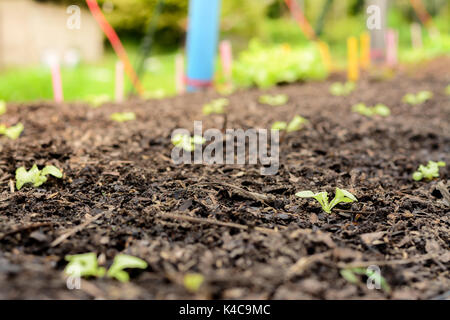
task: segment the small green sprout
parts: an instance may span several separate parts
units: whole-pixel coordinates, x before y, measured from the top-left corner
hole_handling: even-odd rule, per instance
[[[344,189],[336,188],[336,192],[335,196],[331,202],[328,201],[328,196],[327,192],[322,192],[314,194],[312,191],[302,191],[295,194],[297,196],[303,198],[313,198],[317,200],[321,206],[323,210],[327,213],[331,213],[331,210],[338,204],[343,202],[346,203],[350,203],[356,201],[358,201],[356,197],[352,194]]]
[[[84,253],[86,254],[70,255],[65,256],[65,260],[69,262],[65,269],[64,268],[64,273],[69,276],[78,277],[87,277],[91,276],[96,277],[103,277],[105,274],[105,268],[98,267],[97,257],[95,253]]]
[[[7,137],[12,140],[15,140],[20,136],[24,129],[24,127],[22,123],[19,123],[15,125],[10,127],[6,127],[5,125],[1,124],[0,127],[0,135],[3,135]]]
[[[377,273],[373,270],[369,268],[351,268],[347,269],[343,269],[339,271],[342,277],[350,283],[355,284],[360,284],[361,282],[357,275],[364,275],[368,277],[373,279],[373,278],[377,277],[376,281],[380,284],[382,290],[383,289],[386,293],[390,293],[391,289],[384,277],[381,276],[381,274]]]
[[[195,135],[196,136],[191,137],[188,135],[181,134],[177,134],[172,138],[172,142],[175,147],[178,147],[183,149],[186,151],[191,152],[196,149],[195,148],[196,145],[202,145],[207,141],[203,137]]]
[[[204,105],[202,111],[204,115],[217,114],[226,114],[225,107],[229,105],[229,100],[226,98],[220,98],[214,100],[209,103]]]
[[[330,92],[332,95],[339,96],[346,96],[350,94],[356,87],[355,83],[353,82],[339,83],[341,82],[334,82],[330,87]]]
[[[259,98],[259,102],[262,104],[264,104],[272,106],[280,106],[286,104],[288,101],[288,96],[284,94],[273,95],[265,94],[266,95],[261,95]]]
[[[124,122],[131,121],[136,119],[136,116],[134,112],[117,112],[112,114],[111,113],[110,119],[117,122]]]
[[[415,181],[419,181],[423,179],[431,180],[434,178],[439,177],[439,167],[445,167],[446,163],[441,161],[437,162],[431,161],[430,160],[426,166],[422,165],[420,165],[417,171],[413,173],[413,178]]]
[[[2,115],[6,113],[7,109],[6,103],[2,100],[0,100],[0,115]]]
[[[416,94],[417,95],[410,93],[406,94],[403,98],[403,102],[413,105],[416,105],[421,104],[428,100],[432,98],[433,94],[432,92],[428,91],[421,91]]]
[[[145,269],[147,268],[147,264],[144,260],[128,255],[122,254],[118,254],[114,259],[114,261],[107,273],[108,278],[109,277],[115,278],[122,282],[129,282],[129,275],[124,269],[134,268]]]
[[[377,115],[385,117],[389,116],[391,113],[390,109],[386,105],[379,103],[373,107],[369,107],[367,106],[363,103],[358,103],[360,104],[357,104],[352,107],[352,111],[368,117],[373,117],[371,116]]]
[[[204,281],[204,279],[203,275],[196,273],[189,273],[191,274],[186,274],[184,277],[184,281],[183,281],[185,288],[189,291],[194,293],[198,291]]]
[[[85,98],[85,99],[93,108],[97,108],[106,103],[112,100],[108,94],[101,94],[99,95],[90,95]]]
[[[286,130],[286,132],[292,132],[300,130],[302,127],[302,125],[308,122],[308,120],[298,115],[297,115],[288,123],[287,123],[283,121],[278,121],[273,123],[271,127],[272,130],[277,130],[282,131]]]
[[[129,274],[124,269],[138,268],[143,269],[147,269],[147,264],[144,260],[131,256],[123,254],[120,254],[116,256],[113,263],[107,273],[105,268],[98,266],[98,262],[96,254],[92,252],[93,253],[89,253],[74,255],[69,255],[65,257],[65,260],[69,262],[64,271],[65,274],[69,276],[84,277],[104,277],[105,275],[109,277],[114,278],[122,282],[129,282]]]
[[[450,85],[448,85],[445,90],[446,95],[450,95]]]
[[[39,187],[48,180],[47,175],[51,175],[57,178],[62,178],[63,174],[59,169],[54,166],[45,166],[43,170],[39,170],[36,164],[28,171],[23,167],[18,168],[15,173],[16,183],[16,187],[19,191],[25,184],[30,183],[35,187]]]

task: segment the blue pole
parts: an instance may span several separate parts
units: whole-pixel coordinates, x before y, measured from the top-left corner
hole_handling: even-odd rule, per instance
[[[214,71],[214,63],[216,54],[218,38],[221,0],[190,0],[189,5],[189,15],[187,41],[187,85],[188,91],[194,91],[199,88],[210,86],[212,83]]]

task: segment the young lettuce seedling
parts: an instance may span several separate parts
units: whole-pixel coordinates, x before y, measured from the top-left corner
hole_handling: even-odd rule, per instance
[[[136,268],[143,269],[147,269],[147,264],[144,260],[128,255],[122,254],[118,254],[114,259],[114,261],[107,273],[108,278],[109,277],[115,278],[122,282],[128,282],[130,277],[128,273],[124,269]]]
[[[321,206],[324,212],[331,213],[331,211],[337,204],[342,203],[352,203],[350,202],[358,201],[356,197],[352,194],[344,189],[336,188],[335,196],[331,202],[328,201],[328,196],[327,192],[320,192],[315,194],[311,191],[302,191],[295,194],[297,196],[303,198],[313,198],[317,200]]]
[[[7,109],[6,103],[2,100],[0,100],[0,115],[2,115],[6,113]]]
[[[102,267],[98,267],[97,257],[95,253],[91,252],[93,253],[89,253],[74,255],[66,255],[65,260],[69,262],[65,269],[64,268],[64,273],[69,276],[78,277],[87,277],[91,276],[96,277],[104,277],[106,269]]]
[[[419,181],[423,179],[431,180],[435,178],[439,177],[439,167],[445,167],[446,163],[441,161],[437,162],[431,161],[430,160],[426,166],[422,165],[420,165],[417,171],[413,173],[413,178],[415,181]]]
[[[448,85],[445,90],[446,95],[450,95],[450,85]]]
[[[406,94],[403,98],[403,102],[413,105],[416,105],[421,104],[428,100],[432,98],[433,94],[432,92],[428,91],[420,91],[415,95],[411,93]]]
[[[271,129],[274,130],[284,131],[288,132],[292,132],[300,130],[302,127],[302,125],[308,122],[308,120],[298,115],[296,115],[289,123],[282,121],[277,121],[272,124]]]
[[[390,108],[385,105],[380,103],[372,107],[367,107],[364,103],[360,103],[358,104],[357,104],[352,107],[352,111],[368,117],[373,117],[371,116],[377,115],[385,117],[389,116],[391,113]]]
[[[378,277],[377,281],[380,285],[383,290],[388,293],[392,290],[391,289],[384,277],[383,278],[380,274],[376,274],[375,271],[369,268],[351,268],[347,269],[343,269],[339,271],[342,277],[350,283],[355,284],[360,284],[361,282],[359,278],[355,275],[364,275],[371,278]]]
[[[22,123],[19,123],[15,125],[7,128],[4,124],[0,125],[0,135],[3,135],[7,137],[12,140],[16,140],[24,130],[24,127]]]
[[[203,283],[204,282],[204,278],[202,274],[194,273],[189,273],[184,276],[183,283],[185,288],[189,291],[194,293],[198,291]]]
[[[136,119],[136,116],[134,112],[118,112],[111,114],[110,119],[113,121],[119,122],[123,122],[132,121]]]
[[[350,94],[356,87],[355,83],[353,82],[339,83],[341,82],[334,82],[330,87],[330,92],[332,95],[339,96],[346,96]]]
[[[99,95],[91,95],[87,96],[85,100],[90,104],[92,108],[97,108],[106,103],[112,100],[108,94],[101,94]]]
[[[286,104],[288,101],[288,96],[284,94],[272,95],[266,94],[260,96],[258,101],[262,104],[270,105],[271,106],[280,106]]]
[[[213,114],[222,115],[223,119],[223,127],[222,125],[223,132],[226,128],[227,122],[227,114],[225,108],[225,107],[229,105],[229,100],[226,98],[221,98],[213,100],[209,103],[204,105],[202,109],[203,114],[207,116]]]
[[[191,152],[195,150],[195,146],[198,145],[203,145],[206,141],[206,139],[200,136],[196,136],[191,137],[188,135],[180,134],[176,134],[172,139],[172,144],[177,147],[181,148],[188,152]]]
[[[43,170],[39,170],[36,164],[28,171],[23,167],[18,168],[15,173],[16,183],[16,187],[19,191],[25,184],[30,183],[35,187],[39,187],[48,180],[47,175],[51,175],[57,178],[62,178],[63,174],[59,169],[54,166],[45,166]]]

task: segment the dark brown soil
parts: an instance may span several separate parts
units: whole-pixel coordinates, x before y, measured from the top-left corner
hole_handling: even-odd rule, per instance
[[[286,93],[291,100],[287,105],[275,108],[258,104],[259,90],[240,91],[230,96],[228,128],[267,128],[274,120],[288,120],[298,113],[310,120],[303,130],[287,135],[281,146],[281,168],[276,176],[260,176],[259,166],[232,166],[174,165],[170,159],[171,152],[170,133],[177,127],[192,129],[194,120],[203,120],[203,128],[220,127],[222,118],[202,116],[201,106],[218,95],[212,92],[191,94],[165,100],[135,101],[93,109],[82,105],[57,105],[50,103],[32,103],[25,106],[11,106],[1,120],[9,124],[21,121],[26,129],[18,141],[0,140],[0,298],[113,299],[243,298],[260,299],[308,299],[387,298],[428,299],[448,295],[450,289],[449,200],[444,197],[449,187],[449,168],[441,168],[440,179],[416,182],[410,178],[415,169],[429,160],[450,162],[450,102],[443,89],[450,83],[450,60],[444,59],[434,63],[432,68],[419,69],[385,81],[362,80],[356,91],[348,97],[333,97],[327,92],[331,81],[283,86],[271,89],[269,93]],[[131,272],[131,282],[123,284],[107,278],[83,280],[81,290],[67,290],[63,271],[65,254],[96,252],[101,263],[108,267],[117,253],[125,253],[145,259],[149,265],[148,270]],[[16,168],[23,165],[29,168],[34,164],[53,164],[64,170],[64,180],[51,179],[39,188],[26,187],[12,193],[11,186]],[[332,214],[323,214],[316,202],[295,197],[296,192],[306,190],[334,192],[335,187],[345,188],[356,195],[359,202],[341,206]],[[363,276],[359,285],[348,283],[339,273],[348,264],[365,266],[377,264],[393,292],[367,289]],[[351,106],[360,101],[372,106],[379,102],[391,107],[392,115],[386,118],[368,118],[351,112]],[[205,283],[197,294],[189,293],[182,284],[183,274],[197,271],[205,276]],[[423,105],[412,107],[401,102],[404,93],[431,90],[435,97]],[[137,121],[121,124],[111,122],[108,117],[113,111],[136,111]],[[55,245],[55,239],[64,234],[71,236]]]

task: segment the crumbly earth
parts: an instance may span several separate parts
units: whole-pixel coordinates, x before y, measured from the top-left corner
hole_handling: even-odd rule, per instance
[[[440,59],[427,66],[404,70],[395,77],[383,80],[363,79],[349,97],[334,97],[327,92],[333,80],[280,86],[266,91],[254,89],[237,92],[229,96],[228,128],[268,128],[275,120],[288,120],[298,113],[309,120],[302,130],[285,136],[280,147],[280,167],[277,175],[262,176],[259,165],[176,165],[172,163],[170,135],[175,128],[193,129],[193,120],[203,120],[203,128],[221,128],[221,116],[202,116],[202,105],[219,95],[210,91],[151,101],[133,100],[120,104],[108,104],[96,109],[80,104],[57,105],[46,101],[11,106],[0,121],[7,124],[24,123],[25,131],[16,142],[0,137],[0,299],[189,299],[427,299],[449,297],[450,231],[449,167],[441,168],[438,180],[414,182],[410,177],[416,168],[430,160],[450,162],[450,102],[444,91],[450,80],[450,59]],[[107,278],[83,278],[80,290],[68,290],[63,272],[66,254],[96,252],[102,265],[108,267],[119,252],[143,258],[148,264],[147,270],[130,270],[131,281],[123,283]],[[52,178],[38,189],[28,186],[19,191],[13,189],[14,173],[19,166],[31,167],[35,162],[40,168],[51,163],[65,171],[63,180]],[[358,203],[338,205],[332,214],[323,213],[315,200],[296,198],[295,193],[302,190],[327,191],[333,196],[335,187],[347,189],[358,197]],[[391,290],[369,290],[364,276],[358,275],[360,283],[350,283],[339,274],[346,267],[377,265]],[[387,104],[392,110],[391,116],[369,118],[351,112],[351,106],[359,102]],[[265,92],[288,94],[289,102],[280,108],[260,105],[257,98]],[[412,107],[402,102],[403,94],[431,89],[435,96],[422,105]],[[205,281],[196,293],[189,292],[183,285],[183,276],[191,272],[203,274]],[[124,124],[109,121],[110,114],[118,111],[134,111],[138,119]]]

